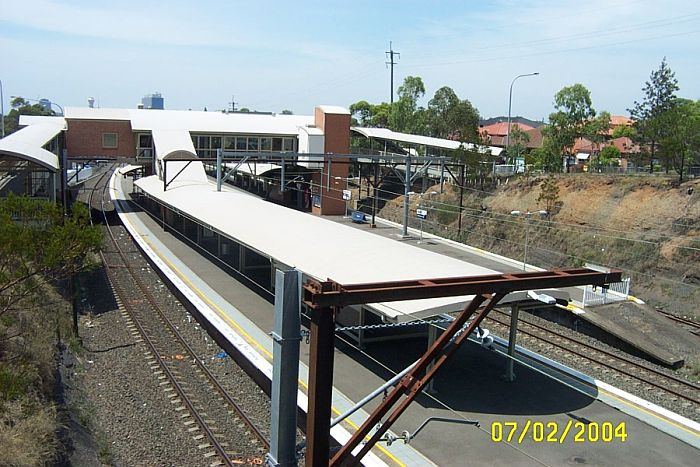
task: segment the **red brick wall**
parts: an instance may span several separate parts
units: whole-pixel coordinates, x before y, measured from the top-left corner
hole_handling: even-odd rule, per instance
[[[330,167],[330,188],[328,184],[328,159],[324,164],[322,180],[322,207],[319,213],[323,215],[345,215],[346,203],[342,198],[342,191],[346,185],[345,180],[335,180],[335,177],[347,178],[349,170],[349,159],[334,157]],[[315,107],[315,126],[324,131],[324,153],[348,154],[350,150],[350,114],[325,114],[320,107]]]
[[[69,157],[90,157],[94,156],[107,158],[118,157],[135,157],[135,141],[130,121],[104,120],[85,120],[67,119],[66,144]],[[102,133],[113,133],[117,135],[117,148],[102,148]]]

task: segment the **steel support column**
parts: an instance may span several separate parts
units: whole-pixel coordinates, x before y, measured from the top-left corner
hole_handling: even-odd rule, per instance
[[[506,366],[506,374],[504,375],[504,379],[509,382],[513,382],[515,379],[515,375],[513,370],[514,366],[514,360],[517,330],[517,326],[519,311],[519,305],[515,303],[511,305],[511,315],[508,348],[507,353],[509,357]]]
[[[306,467],[312,467],[328,466],[329,459],[331,410],[333,381],[334,355],[334,309],[330,307],[323,307],[311,311],[310,347],[309,366],[309,385],[308,389],[309,401],[307,417],[307,436]]]
[[[437,339],[438,331],[437,325],[428,324],[428,342],[427,346],[429,350],[434,344]],[[434,388],[434,380],[431,379],[428,383],[426,387],[426,392],[433,394],[436,392]],[[428,371],[434,366],[434,362],[431,362],[428,366]]]
[[[404,190],[403,222],[403,228],[401,238],[409,238],[408,229],[408,222],[409,212],[410,196],[409,194],[411,186],[412,179],[411,166],[411,157],[410,153],[406,155],[405,167]]]
[[[495,305],[503,298],[504,294],[490,295],[485,294],[476,296],[441,335],[430,349],[418,362],[414,367],[389,394],[351,438],[336,454],[331,461],[330,466],[349,466],[358,465],[362,459],[408,407],[434,375],[461,344],[476,328]],[[379,427],[362,447],[356,456],[351,453],[377,425],[382,420]],[[478,314],[465,329],[461,329],[486,299],[490,301]],[[400,403],[397,408],[384,419],[385,415],[399,402],[404,395],[406,396]],[[428,365],[434,361],[434,366],[428,370]]]
[[[222,153],[221,148],[217,149],[216,166],[217,191],[218,192],[220,192],[222,187]]]
[[[286,271],[275,270],[275,314],[274,329],[271,334],[273,338],[273,373],[271,395],[271,427],[270,450],[268,454],[268,464],[272,466],[296,466],[296,424],[300,336],[299,272],[294,269]]]
[[[371,227],[376,227],[376,223],[375,220],[376,214],[378,207],[378,198],[379,176],[379,166],[376,161],[374,164],[374,180],[372,185],[373,187],[373,196],[372,205],[373,203],[372,216]]]

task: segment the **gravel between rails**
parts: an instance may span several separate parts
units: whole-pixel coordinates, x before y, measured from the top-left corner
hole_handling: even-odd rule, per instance
[[[597,364],[592,364],[589,360],[574,355],[519,333],[517,341],[519,345],[609,384],[681,415],[695,421],[700,421],[700,407],[690,402],[671,396],[667,393],[647,385],[635,379],[623,375]],[[547,320],[529,314],[521,313],[520,318],[554,330],[566,336],[571,336],[584,341],[594,346],[614,353],[623,355],[630,359],[668,374],[680,376],[678,373],[640,358],[628,354],[584,334],[578,333],[570,329]],[[508,339],[507,330],[493,321],[487,318],[483,326],[502,338]]]
[[[97,270],[84,280],[84,307],[92,311],[92,317],[83,320],[81,329],[86,350],[83,380],[84,391],[97,428],[104,436],[114,465],[209,465],[212,461],[204,459],[200,450],[162,389],[147,362],[145,346],[134,339],[126,327],[126,321],[111,297],[112,291],[103,272]],[[116,235],[133,268],[139,271],[144,283],[208,368],[243,408],[255,424],[269,437],[270,403],[268,396],[230,358],[221,356],[222,351],[170,292],[142,256],[123,227],[114,225]]]

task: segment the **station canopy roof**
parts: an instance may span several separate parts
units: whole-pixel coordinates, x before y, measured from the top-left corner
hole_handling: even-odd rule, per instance
[[[32,116],[32,118],[22,118],[28,116],[21,116],[20,124],[26,126],[0,140],[0,153],[9,156],[34,163],[51,171],[57,171],[59,167],[58,155],[42,148],[45,144],[57,136],[65,127],[65,120],[61,117],[50,117]]]
[[[352,127],[351,130],[370,139],[384,140],[388,141],[449,150],[455,150],[459,148],[462,143],[458,141],[432,137],[397,132],[384,128],[362,127]],[[495,156],[500,154],[502,148],[491,146],[478,146],[471,143],[464,143],[466,148],[471,149],[478,148]]]
[[[197,111],[138,109],[78,108],[66,107],[65,112],[66,119],[91,120],[130,120],[133,131],[174,130],[208,133],[259,134],[284,135],[297,136],[300,127],[313,126],[314,122],[314,116],[245,113],[237,112],[225,113],[218,111]]]
[[[498,272],[483,267],[350,227],[325,219],[274,204],[238,191],[217,191],[213,184],[175,181],[164,191],[162,182],[155,175],[138,180],[134,183],[150,196],[247,246],[280,263],[294,267],[311,277],[320,280],[331,279],[343,284],[439,278],[493,274]],[[473,297],[463,296],[371,304],[370,307],[391,321],[408,321],[460,310]],[[222,215],[222,213],[239,213],[236,215]]]

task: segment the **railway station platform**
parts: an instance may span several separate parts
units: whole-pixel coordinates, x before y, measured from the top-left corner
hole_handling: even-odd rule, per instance
[[[564,289],[571,297],[572,303],[567,307],[557,307],[564,317],[581,320],[624,342],[638,354],[670,368],[677,368],[683,365],[684,357],[672,350],[664,347],[665,342],[674,341],[689,349],[694,348],[698,345],[696,336],[657,313],[654,309],[635,297],[611,303],[584,307],[584,287],[570,287]],[[367,224],[357,223],[342,216],[328,216],[327,218],[352,228],[359,229],[406,243],[450,257],[463,260],[499,272],[523,271],[522,262],[424,232],[423,241],[419,243],[420,234],[417,229],[409,228],[410,238],[401,239],[402,225],[380,218],[376,218],[376,227],[372,228]],[[527,271],[536,271],[541,269],[527,264]]]
[[[571,464],[652,466],[661,465],[696,465],[700,444],[700,434],[698,430],[625,399],[624,395],[607,388],[570,381],[563,383],[545,374],[540,363],[524,359],[516,368],[518,379],[507,384],[501,378],[505,364],[502,355],[470,342],[461,348],[447,366],[437,376],[434,386],[435,394],[421,396],[394,426],[394,435],[400,437],[403,430],[413,433],[429,417],[479,421],[480,427],[451,421],[431,421],[408,445],[399,440],[380,444],[362,461],[368,465],[416,466],[427,465],[451,466],[474,465],[564,465]],[[172,231],[164,231],[162,225],[136,206],[123,202],[121,218],[152,256],[152,263],[163,269],[185,296],[199,307],[209,309],[233,341],[245,343],[251,353],[250,358],[262,367],[270,364],[272,344],[269,334],[273,324],[273,305],[246,287]],[[425,349],[425,340],[368,343],[363,351],[338,337],[336,348],[333,404],[335,414],[341,413],[416,359]],[[341,442],[368,414],[359,410],[340,431],[331,433]],[[130,180],[118,177],[113,196],[126,201],[131,190]],[[581,443],[575,440],[577,422],[590,431],[590,427],[617,429],[619,433],[598,434],[583,432]],[[303,393],[308,377],[308,344],[302,340],[302,365],[300,379]],[[513,439],[498,431],[518,423]],[[526,426],[547,428],[543,436],[526,430]],[[375,400],[365,408],[369,411],[381,401]],[[568,425],[572,430],[562,437]],[[558,436],[550,435],[555,428]]]

